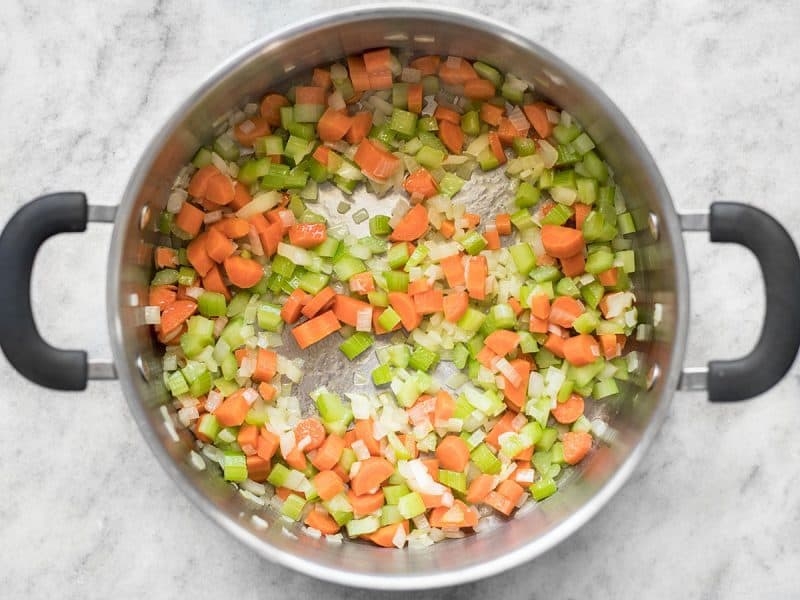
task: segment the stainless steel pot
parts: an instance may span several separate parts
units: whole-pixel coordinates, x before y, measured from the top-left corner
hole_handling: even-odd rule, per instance
[[[675,389],[708,389],[711,401],[736,400],[757,395],[778,381],[792,364],[800,342],[800,321],[794,317],[793,294],[800,286],[800,260],[790,237],[774,219],[745,204],[713,204],[709,212],[678,215],[653,160],[629,123],[599,88],[544,49],[500,23],[455,11],[384,6],[358,8],[325,15],[258,40],[223,65],[189,98],[157,134],[133,173],[119,208],[88,206],[82,193],[66,193],[40,197],[22,208],[9,222],[0,237],[0,266],[7,284],[0,292],[0,345],[13,366],[36,383],[59,389],[84,389],[88,379],[119,378],[136,421],[159,461],[180,487],[209,517],[265,558],[304,573],[341,584],[384,589],[432,588],[483,578],[528,561],[560,542],[592,517],[630,476],[658,429]],[[161,382],[159,350],[142,318],[156,237],[151,221],[165,203],[174,177],[199,146],[214,136],[210,124],[231,108],[258,98],[305,69],[368,49],[385,46],[403,48],[415,54],[447,54],[478,58],[532,82],[537,90],[581,120],[616,173],[639,230],[633,235],[638,263],[635,282],[641,315],[647,325],[636,347],[644,353],[645,387],[629,389],[606,408],[613,439],[594,452],[559,493],[492,531],[436,545],[423,551],[390,551],[359,543],[333,545],[308,537],[261,509],[256,509],[211,470],[199,471],[190,464],[191,434],[179,430],[177,443],[165,425],[163,408],[169,397]],[[31,267],[39,246],[49,236],[66,231],[82,231],[89,220],[115,223],[109,256],[107,302],[114,361],[87,360],[86,352],[54,349],[41,339],[32,318],[29,293]],[[712,241],[732,241],[751,247],[761,264],[767,297],[764,329],[753,353],[737,361],[711,362],[707,368],[682,368],[689,317],[688,275],[681,233],[686,230],[710,230]],[[270,525],[265,529],[250,517],[256,513]]]

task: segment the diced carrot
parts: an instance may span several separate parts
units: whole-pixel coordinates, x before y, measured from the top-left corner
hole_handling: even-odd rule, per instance
[[[437,289],[432,289],[413,296],[414,305],[418,314],[432,314],[443,311],[443,294],[441,290]]]
[[[156,268],[162,269],[163,268],[170,268],[178,265],[178,261],[177,252],[172,248],[162,246],[156,247],[154,259]]]
[[[547,319],[542,319],[532,314],[530,315],[529,330],[532,333],[547,333],[549,324]]]
[[[235,198],[235,191],[233,182],[224,174],[220,173],[214,176],[208,181],[206,193],[206,198],[217,205],[224,206],[230,203]]]
[[[485,101],[495,97],[495,87],[493,83],[485,79],[472,79],[464,82],[464,96],[473,100],[481,100]]]
[[[374,425],[371,419],[356,419],[354,427],[355,437],[363,442],[372,456],[380,456],[381,454],[380,442],[374,438]]]
[[[487,228],[483,234],[484,239],[486,240],[487,244],[486,248],[489,250],[498,250],[501,248],[501,244],[500,235],[496,228]]]
[[[217,228],[230,239],[238,239],[247,236],[249,232],[250,225],[246,220],[235,217],[230,218],[225,218],[218,222]]]
[[[504,390],[505,399],[508,405],[515,410],[519,411],[524,407],[527,396],[528,381],[530,376],[531,365],[528,361],[520,359],[510,360],[511,366],[517,373],[520,378],[520,383],[516,386],[503,375],[505,381]]]
[[[536,257],[536,266],[542,266],[544,265],[549,266],[555,266],[557,262],[557,259],[545,253]]]
[[[362,56],[349,56],[347,59],[349,75],[355,92],[362,92],[370,89],[370,83],[368,74]]]
[[[455,410],[455,402],[451,395],[444,390],[439,390],[436,395],[433,417],[434,425],[439,422],[444,422],[449,420],[452,416]]]
[[[315,529],[326,535],[334,535],[339,531],[340,527],[327,511],[314,509],[307,514],[303,523],[310,528]]]
[[[491,475],[485,474],[481,474],[471,482],[467,490],[466,501],[471,504],[477,504],[482,502],[493,488],[495,483],[495,478]]]
[[[332,82],[329,70],[320,68],[314,68],[312,76],[312,84],[323,89],[324,90],[328,90],[330,87]]]
[[[602,334],[598,336],[603,356],[607,359],[611,359],[621,355],[622,349],[617,337],[615,334]]]
[[[466,527],[473,527],[477,524],[479,517],[477,510],[472,506],[468,506],[460,500],[456,499],[453,503],[452,507],[441,506],[434,509],[431,513],[429,519],[431,526],[440,528],[449,527],[465,528]]]
[[[515,317],[519,317],[523,310],[522,306],[518,299],[514,297],[510,297],[507,302],[514,312]]]
[[[292,324],[296,322],[300,317],[303,306],[312,298],[307,292],[297,287],[289,296],[281,309],[281,318],[287,323]]]
[[[246,458],[246,465],[248,478],[255,482],[262,483],[266,481],[271,471],[271,463],[256,455],[248,455]]]
[[[353,158],[354,161],[368,177],[380,182],[384,182],[394,174],[401,165],[400,159],[365,137],[360,143]]]
[[[486,279],[488,275],[488,264],[485,256],[481,255],[477,256],[469,256],[466,269],[466,286],[470,297],[480,301],[486,298]]]
[[[407,536],[410,528],[408,519],[402,521],[381,527],[376,531],[363,537],[381,547],[390,548],[394,547],[394,541],[399,529],[402,529]]]
[[[512,424],[513,420],[516,416],[514,412],[507,410],[495,424],[484,439],[485,443],[495,450],[499,450],[500,446],[499,437],[504,433],[514,431]]]
[[[280,222],[273,222],[266,226],[263,231],[259,231],[259,238],[266,256],[271,257],[277,252],[278,245],[281,241],[283,236],[283,228]]]
[[[573,256],[560,259],[561,268],[565,276],[570,277],[575,277],[583,274],[585,269],[585,258],[582,251]]]
[[[582,230],[583,223],[591,210],[591,206],[580,202],[573,203],[575,225],[575,229]]]
[[[413,83],[408,85],[407,96],[407,106],[410,113],[420,114],[423,107],[423,88],[421,84],[417,83]]]
[[[259,348],[256,357],[256,365],[252,375],[253,380],[261,382],[270,381],[274,378],[277,371],[277,354],[271,350],[263,348]]]
[[[577,299],[567,296],[558,296],[551,304],[549,314],[549,322],[565,328],[571,328],[576,318],[585,312],[583,304]]]
[[[375,286],[374,279],[371,272],[365,271],[354,275],[348,280],[348,285],[351,291],[363,295],[375,290]]]
[[[323,114],[317,124],[317,132],[321,140],[325,142],[335,142],[342,139],[350,128],[353,119],[343,110],[335,110],[329,106]]]
[[[151,286],[149,290],[148,303],[151,306],[157,306],[162,310],[167,306],[176,301],[176,290],[175,286],[169,285],[160,285],[156,286]]]
[[[346,295],[339,294],[335,296],[333,304],[333,311],[339,321],[348,325],[356,327],[358,322],[358,315],[364,311],[369,312],[370,318],[369,320],[371,323],[373,307],[368,303]]]
[[[296,493],[292,490],[286,487],[278,486],[275,490],[275,495],[282,500],[287,500],[288,496],[293,494],[297,495],[301,493],[298,492]]]
[[[517,483],[509,479],[506,479],[498,485],[496,492],[508,500],[511,505],[511,511],[513,509],[522,497],[524,493],[524,489]],[[506,513],[506,515],[510,514],[510,510]]]
[[[592,444],[592,438],[590,434],[585,432],[571,431],[563,434],[562,439],[564,460],[569,464],[574,465],[581,461],[586,455],[590,449]]]
[[[261,382],[258,386],[258,390],[259,394],[265,402],[271,402],[275,398],[277,394],[277,390],[275,386],[265,382]]]
[[[295,104],[304,105],[324,105],[326,101],[326,93],[324,88],[316,86],[297,86],[295,89]]]
[[[182,325],[188,318],[194,314],[197,309],[197,303],[190,300],[177,300],[167,305],[162,309],[161,314],[160,329],[164,332],[172,331]]]
[[[307,467],[307,459],[305,454],[298,446],[294,446],[283,458],[286,463],[292,468],[303,472]]]
[[[453,220],[444,220],[441,225],[439,229],[440,233],[447,239],[452,238],[455,232],[455,225]]]
[[[318,145],[311,156],[321,164],[327,166],[328,162],[328,158],[332,150],[327,146],[323,145]]]
[[[582,251],[584,246],[584,239],[581,231],[571,228],[555,225],[544,225],[541,230],[541,240],[545,250],[548,255],[558,258],[567,258],[575,255]]]
[[[202,228],[205,212],[188,202],[185,202],[178,213],[175,218],[175,225],[192,237],[196,237]]]
[[[442,258],[439,263],[444,273],[447,282],[450,287],[464,286],[466,283],[464,266],[461,253]]]
[[[460,126],[449,121],[440,121],[438,135],[441,141],[452,154],[460,154],[463,147],[465,138],[464,133]]]
[[[554,333],[550,333],[542,346],[548,350],[556,356],[560,358],[564,358],[564,350],[565,338],[562,337]]]
[[[376,489],[387,479],[394,473],[394,465],[384,458],[380,457],[371,457],[361,462],[360,467],[355,477],[351,481],[351,488],[355,495],[359,496],[363,494],[372,493]]]
[[[495,127],[499,126],[500,121],[504,114],[504,107],[496,106],[485,101],[481,106],[480,111],[480,119],[490,125]]]
[[[563,424],[570,424],[576,421],[584,413],[584,401],[583,397],[573,392],[566,401],[557,403],[556,407],[550,410],[556,421]]]
[[[332,469],[338,462],[345,446],[345,442],[343,438],[335,434],[331,434],[327,436],[311,461],[314,466],[319,470]]]
[[[618,285],[619,276],[618,267],[613,267],[598,274],[598,280],[603,286],[608,287],[612,287]]]
[[[496,354],[500,356],[505,356],[515,349],[519,343],[520,337],[516,332],[508,330],[496,330],[488,335],[484,340],[484,344]]]
[[[421,167],[413,173],[407,176],[403,184],[404,189],[413,197],[418,196],[425,199],[435,196],[438,192],[437,186],[435,180],[427,169]]]
[[[327,226],[323,223],[296,223],[288,228],[288,232],[290,243],[295,246],[308,249],[319,245],[327,240]]]
[[[463,439],[456,435],[451,434],[444,437],[440,442],[435,451],[436,456],[442,468],[460,472],[464,471],[469,463],[470,457],[469,448],[467,444]]]
[[[311,318],[322,312],[331,308],[337,295],[335,291],[329,286],[327,286],[306,302],[302,309],[301,313],[308,318]]]
[[[403,328],[410,332],[419,326],[422,317],[416,312],[416,308],[412,297],[406,293],[400,292],[389,292],[388,296],[390,305],[400,316]]]
[[[260,107],[260,112],[270,126],[277,127],[281,126],[280,108],[290,104],[287,98],[281,94],[268,94],[262,101]]]
[[[481,216],[476,213],[471,213],[467,212],[462,217],[464,221],[466,221],[468,228],[474,228],[478,226],[481,222]]]
[[[541,319],[548,319],[550,312],[551,305],[550,304],[550,300],[547,294],[542,293],[536,294],[531,298],[531,310],[533,315]]]
[[[340,478],[331,470],[322,470],[313,477],[313,484],[317,493],[322,500],[327,501],[334,497],[344,490],[344,484]]]
[[[496,363],[499,359],[497,355],[489,347],[485,346],[476,354],[475,358],[480,364],[494,372],[496,371]]]
[[[391,71],[391,67],[392,63],[391,58],[391,53],[389,47],[376,50],[368,51],[363,54],[363,60],[365,68],[368,73],[373,73],[387,71]]]
[[[411,68],[419,70],[423,76],[432,75],[437,74],[441,61],[441,57],[437,55],[428,55],[419,57],[411,61],[409,65]]]
[[[355,113],[352,117],[350,127],[345,137],[346,141],[352,145],[359,144],[368,134],[372,126],[372,114],[368,110]]]
[[[499,135],[495,132],[489,132],[488,137],[491,151],[500,164],[504,164],[507,160]]]
[[[253,116],[238,124],[234,129],[234,136],[239,143],[244,146],[253,146],[258,138],[269,135],[271,131],[269,124],[265,118],[261,116]]]
[[[244,396],[244,389],[239,389],[231,395],[223,400],[214,413],[219,423],[224,427],[241,426],[249,410],[250,406]]]
[[[207,184],[211,178],[221,173],[219,169],[214,164],[208,164],[194,173],[189,183],[187,190],[192,197],[200,199],[206,197]]]
[[[515,507],[514,503],[512,503],[510,499],[505,496],[500,494],[496,491],[490,491],[484,499],[483,503],[493,508],[499,512],[507,516],[512,512]]]
[[[367,491],[357,494],[352,488],[347,494],[348,501],[353,509],[353,513],[356,518],[371,514],[381,509],[385,502],[385,498],[383,490],[376,485],[376,491]],[[358,474],[352,481],[351,487],[358,478]],[[367,459],[370,460],[385,460],[383,459]],[[374,488],[364,488],[370,490]],[[364,485],[363,483],[358,485]]]
[[[237,437],[237,443],[246,455],[255,455],[257,450],[257,442],[259,435],[259,429],[256,425],[244,424],[240,428]]]
[[[452,85],[464,85],[468,80],[478,79],[478,75],[470,63],[466,60],[460,57],[454,57],[450,56],[440,65],[438,73],[440,78],[445,84]]]
[[[439,462],[438,458],[428,458],[424,459],[421,459],[421,461],[430,475],[434,481],[438,481]]]
[[[224,261],[224,268],[227,276],[231,283],[239,288],[246,289],[255,286],[261,279],[264,275],[264,271],[262,265],[254,260],[245,258],[240,256],[231,256]]]
[[[329,310],[321,314],[292,329],[292,334],[301,349],[304,349],[333,333],[341,328],[341,324],[335,316],[332,310]]]
[[[510,214],[506,213],[502,213],[497,215],[496,214],[495,222],[497,231],[501,235],[510,235],[512,232],[512,226],[510,216]]]
[[[593,336],[586,334],[581,334],[569,338],[565,340],[563,346],[564,358],[571,364],[575,366],[581,366],[589,364],[595,361],[600,355],[599,345]]]
[[[227,207],[233,210],[238,210],[253,200],[246,185],[245,185],[240,182],[236,182],[234,186],[234,197]]]
[[[500,120],[496,134],[501,145],[510,146],[513,142],[514,138],[519,137],[525,137],[524,134],[517,129],[509,118],[503,116]],[[501,164],[506,161],[499,159],[497,160],[501,160]]]
[[[262,427],[259,432],[259,437],[257,443],[257,455],[269,462],[277,452],[280,446],[280,437],[274,433]]]
[[[441,123],[442,121],[451,123],[452,124],[460,126],[461,116],[458,112],[454,110],[441,105],[438,105],[433,115],[437,122]]]
[[[294,429],[295,439],[299,445],[304,439],[308,438],[309,440],[304,447],[302,451],[307,452],[318,449],[324,442],[326,436],[326,432],[324,426],[317,418],[309,417],[298,422]]]
[[[206,233],[205,248],[208,256],[217,263],[221,263],[235,252],[236,248],[235,244],[218,228],[212,228]]]
[[[547,138],[552,135],[553,125],[548,119],[546,112],[548,106],[542,102],[537,102],[522,107],[525,114],[528,120],[540,138]]]

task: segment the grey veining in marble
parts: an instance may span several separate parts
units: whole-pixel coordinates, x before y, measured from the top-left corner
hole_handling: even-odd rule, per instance
[[[0,368],[0,596],[7,598],[210,597],[271,598],[278,590],[287,597],[372,598],[373,593],[335,588],[261,561],[196,511],[159,468],[133,423],[117,383],[94,383],[81,395],[40,390],[11,371],[4,359]],[[475,0],[458,4],[514,25],[598,82],[627,115],[652,152],[679,207],[700,208],[717,199],[744,200],[773,212],[800,242],[797,172],[800,156],[800,6],[794,2],[692,1],[674,2]],[[433,598],[581,598],[688,597],[715,598],[796,597],[800,594],[800,401],[800,371],[796,365],[781,384],[757,400],[735,406],[709,406],[703,394],[676,394],[668,419],[642,465],[609,506],[574,536],[534,562],[487,581],[424,595]],[[144,145],[174,108],[209,71],[246,42],[300,18],[351,2],[314,1],[128,0],[112,3],[8,0],[0,13],[0,177],[0,223],[27,200],[46,191],[82,189],[94,203],[116,204]],[[35,313],[41,329],[55,345],[86,347],[95,358],[109,355],[104,318],[104,268],[111,228],[94,224],[86,235],[63,236],[44,245],[33,274]],[[741,248],[710,245],[701,234],[687,235],[692,289],[692,321],[686,364],[743,354],[756,339],[764,305],[756,261]]]

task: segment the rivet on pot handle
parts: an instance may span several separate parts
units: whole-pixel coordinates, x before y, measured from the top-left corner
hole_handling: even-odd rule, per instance
[[[713,402],[739,401],[759,395],[780,381],[792,365],[800,347],[800,319],[797,315],[798,299],[800,295],[800,257],[791,236],[779,222],[762,210],[746,204],[727,202],[712,203],[708,213],[689,213],[681,215],[681,226],[684,231],[709,231],[711,242],[734,242],[749,248],[757,258],[763,276],[766,299],[765,319],[759,339],[750,353],[738,359],[722,361],[710,361],[707,368],[684,368],[679,386],[683,390],[707,389],[709,400]]]
[[[115,207],[89,206],[85,195],[80,192],[62,192],[39,197],[20,208],[8,222],[0,235],[0,272],[3,276],[4,285],[0,287],[0,346],[11,365],[27,378],[40,385],[59,390],[81,390],[86,387],[88,379],[109,379],[117,377],[110,361],[89,360],[85,351],[58,349],[47,343],[40,335],[33,317],[30,298],[30,282],[33,263],[40,246],[50,237],[59,233],[85,231],[88,221],[114,222]]]

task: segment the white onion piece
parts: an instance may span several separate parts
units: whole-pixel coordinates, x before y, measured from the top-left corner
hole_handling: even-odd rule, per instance
[[[160,324],[161,320],[161,315],[159,306],[144,306],[144,320],[145,324],[152,325],[156,325]]]

